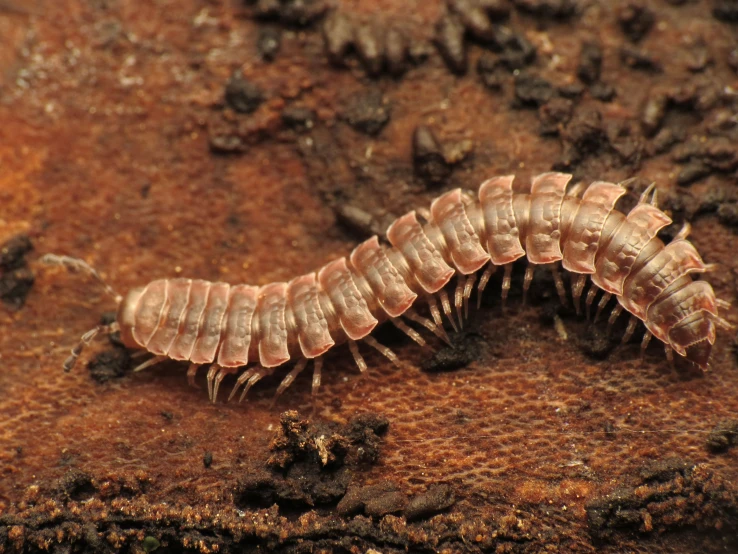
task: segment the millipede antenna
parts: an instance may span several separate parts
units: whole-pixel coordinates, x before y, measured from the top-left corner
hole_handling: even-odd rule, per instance
[[[116,303],[120,303],[123,297],[117,293],[105,282],[96,269],[95,269],[82,259],[74,258],[65,255],[47,254],[40,258],[40,262],[49,265],[61,265],[73,272],[82,272],[92,276],[102,285],[106,293],[115,299]]]

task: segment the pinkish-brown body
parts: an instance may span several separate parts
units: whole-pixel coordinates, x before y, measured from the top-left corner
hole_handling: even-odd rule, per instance
[[[316,271],[289,281],[258,287],[182,279],[158,280],[128,293],[119,306],[118,322],[125,344],[167,358],[190,361],[193,365],[214,364],[208,379],[220,381],[224,375],[252,362],[264,369],[249,371],[237,386],[254,381],[291,359],[317,359],[334,345],[348,341],[361,368],[363,363],[353,341],[365,340],[374,347],[381,347],[368,336],[380,322],[390,319],[407,332],[408,328],[398,318],[404,315],[439,334],[442,323],[435,298],[439,295],[446,315],[452,317],[445,288],[454,275],[460,276],[454,300],[457,312],[468,300],[479,271],[487,267],[479,283],[480,294],[496,266],[506,266],[503,295],[508,292],[510,263],[526,255],[530,264],[562,264],[563,268],[581,277],[571,279],[577,308],[588,275],[595,284],[587,298],[588,308],[598,289],[616,297],[620,306],[644,323],[649,333],[692,362],[706,368],[719,318],[715,295],[707,282],[692,280],[691,274],[707,269],[692,245],[681,237],[666,246],[655,235],[672,220],[653,205],[642,200],[627,216],[613,208],[625,191],[622,186],[605,182],[593,182],[580,198],[565,195],[570,174],[546,173],[534,178],[529,195],[513,193],[513,176],[494,177],[481,185],[477,199],[457,188],[435,200],[423,224],[413,211],[395,221],[386,234],[392,246],[381,246],[376,236],[360,244],[348,258],[341,258]],[[429,302],[434,322],[419,316],[411,309],[421,297]],[[289,382],[305,366],[301,361]],[[555,271],[560,294],[564,290]]]

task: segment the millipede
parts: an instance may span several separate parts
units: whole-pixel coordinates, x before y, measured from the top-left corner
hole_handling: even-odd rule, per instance
[[[386,246],[375,235],[357,246],[348,257],[342,257],[313,272],[292,279],[259,287],[180,278],[155,280],[122,296],[115,293],[86,261],[49,253],[41,260],[92,274],[118,303],[116,321],[86,331],[63,365],[70,372],[83,350],[98,335],[119,331],[125,346],[153,356],[133,369],[139,371],[168,359],[189,362],[188,381],[193,385],[197,369],[206,365],[209,399],[215,403],[222,380],[243,368],[230,394],[229,401],[241,390],[240,401],[257,382],[294,358],[296,362],[277,387],[275,400],[313,360],[312,393],[314,397],[320,386],[324,354],[336,345],[346,343],[360,371],[368,370],[359,348],[359,342],[374,348],[397,365],[397,355],[371,335],[379,324],[387,320],[422,346],[426,341],[410,323],[424,328],[449,344],[444,322],[457,331],[467,317],[471,296],[476,286],[478,308],[485,287],[498,267],[503,267],[502,302],[507,301],[513,263],[525,256],[528,262],[523,282],[523,297],[530,287],[536,265],[549,267],[562,304],[570,299],[559,268],[571,273],[571,298],[578,315],[587,282],[592,282],[584,300],[588,319],[598,293],[597,316],[614,295],[618,301],[608,320],[611,325],[625,309],[631,316],[622,341],[628,341],[640,321],[645,325],[642,353],[653,336],[664,343],[667,358],[673,362],[673,353],[706,370],[718,328],[733,328],[717,311],[730,305],[716,297],[710,283],[691,278],[716,267],[705,263],[688,239],[689,223],[666,245],[656,234],[673,221],[657,207],[657,190],[651,184],[626,216],[614,206],[627,191],[622,184],[601,181],[567,188],[572,175],[548,171],[533,178],[529,193],[514,192],[512,175],[492,177],[481,184],[477,196],[458,188],[437,197],[427,209],[412,210],[389,225]],[[427,305],[428,318],[417,311],[419,304]]]

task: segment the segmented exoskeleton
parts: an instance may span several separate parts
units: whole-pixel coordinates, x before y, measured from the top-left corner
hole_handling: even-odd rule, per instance
[[[413,211],[397,219],[386,232],[390,246],[383,246],[375,236],[357,246],[348,258],[340,258],[311,273],[284,282],[258,287],[178,278],[157,280],[117,298],[119,305],[115,324],[97,327],[85,334],[64,365],[70,371],[82,350],[98,333],[120,330],[124,344],[156,355],[138,367],[137,371],[167,359],[190,361],[188,377],[192,384],[198,367],[209,364],[208,379],[210,398],[215,401],[222,378],[252,363],[238,378],[230,397],[243,387],[241,400],[255,383],[295,357],[297,362],[278,387],[277,396],[286,389],[310,360],[314,360],[313,395],[321,383],[322,355],[335,345],[346,342],[361,372],[367,368],[356,343],[362,340],[396,362],[396,355],[369,335],[379,323],[388,320],[422,345],[425,340],[403,320],[418,323],[446,341],[441,309],[455,330],[463,321],[475,283],[480,297],[496,267],[503,266],[502,297],[507,298],[513,262],[526,255],[529,263],[522,288],[528,291],[536,264],[551,267],[559,296],[565,304],[568,296],[557,267],[572,272],[572,297],[578,313],[588,276],[593,284],[586,296],[587,315],[599,290],[604,292],[597,309],[601,310],[614,294],[618,303],[609,319],[612,323],[624,309],[631,314],[626,341],[640,320],[647,330],[642,343],[644,351],[652,335],[664,343],[669,358],[673,352],[706,369],[718,326],[731,327],[718,313],[719,302],[707,281],[692,281],[692,274],[710,270],[687,239],[688,225],[667,246],[655,235],[672,220],[656,207],[656,191],[651,185],[627,216],[614,208],[617,201],[626,191],[621,185],[599,181],[592,183],[579,198],[575,190],[565,193],[572,175],[546,172],[533,179],[530,193],[513,193],[513,176],[497,176],[482,183],[477,198],[457,188],[434,200],[429,210]],[[81,260],[50,255],[45,260],[86,269],[98,275]],[[453,295],[454,315],[446,287],[456,274],[457,280]],[[418,314],[414,306],[427,302],[432,320]]]

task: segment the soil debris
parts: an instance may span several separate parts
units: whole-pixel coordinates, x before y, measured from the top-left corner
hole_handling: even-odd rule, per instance
[[[267,470],[254,466],[239,482],[234,492],[234,503],[243,509],[262,508],[277,503],[281,508],[302,510],[314,506],[333,503],[344,497],[355,471],[364,465],[376,463],[379,458],[381,439],[389,424],[384,417],[373,414],[361,414],[352,418],[344,426],[301,419],[296,411],[287,411],[281,415],[281,426],[271,443],[270,449],[272,453],[265,465]]]
[[[454,505],[455,501],[454,495],[450,486],[446,484],[437,484],[432,486],[425,492],[412,498],[406,507],[404,513],[408,521],[413,521],[430,517],[447,509]]]
[[[513,5],[519,10],[536,16],[542,19],[562,19],[567,18],[575,14],[577,6],[575,0],[512,0]]]
[[[255,16],[261,18],[269,20],[276,20],[282,23],[302,27],[307,26],[323,16],[329,8],[329,4],[324,0],[246,0],[246,3],[254,6],[254,10]]]
[[[467,69],[467,50],[464,38],[465,34],[465,28],[462,22],[456,17],[452,15],[447,15],[439,20],[436,25],[436,31],[434,41],[442,57],[451,71],[458,75],[462,75],[466,73]]]
[[[422,370],[430,373],[454,371],[467,366],[476,360],[480,357],[483,341],[482,337],[475,333],[471,332],[467,332],[460,336],[455,336],[453,342],[453,346],[445,346],[435,351],[430,358],[423,362],[421,366]]]
[[[278,28],[270,26],[265,26],[260,28],[257,37],[257,49],[262,59],[267,62],[272,62],[277,56],[281,47],[281,32]]]
[[[667,530],[695,526],[707,533],[718,533],[721,537],[738,528],[738,514],[735,507],[738,492],[733,484],[712,473],[702,465],[695,465],[682,459],[669,459],[648,464],[640,471],[640,475],[631,483],[623,485],[604,497],[589,502],[586,507],[590,532],[597,540],[612,540],[620,532],[648,534],[654,531],[661,533]]]
[[[713,429],[708,436],[706,443],[707,448],[714,453],[721,453],[725,452],[738,443],[738,419],[728,419],[718,423]]]
[[[22,308],[35,282],[35,277],[26,260],[26,255],[34,249],[32,243],[28,235],[18,235],[11,238],[0,247],[0,298],[4,304],[12,309],[17,310]]]
[[[381,91],[375,88],[370,88],[365,92],[351,98],[348,105],[344,111],[343,116],[347,123],[356,130],[371,136],[377,135],[390,120],[391,108],[388,100],[384,98]]]
[[[376,517],[381,517],[388,514],[399,513],[403,511],[408,503],[406,495],[399,491],[396,484],[387,481],[373,485],[349,487],[345,495],[336,507],[337,512],[344,517],[360,513],[364,513],[369,516]]]
[[[630,2],[620,9],[618,15],[618,22],[623,33],[633,42],[638,42],[646,36],[653,26],[655,21],[655,15],[648,7],[638,3]]]
[[[128,349],[122,347],[109,349],[98,354],[88,363],[87,368],[93,380],[100,384],[113,380],[119,379],[129,373],[132,367],[132,361]]]
[[[225,89],[225,100],[226,104],[238,113],[249,114],[254,112],[261,104],[264,100],[264,94],[259,87],[244,77],[240,71],[236,71],[231,77],[228,82]]]

